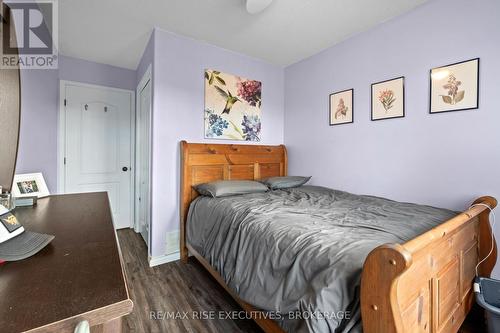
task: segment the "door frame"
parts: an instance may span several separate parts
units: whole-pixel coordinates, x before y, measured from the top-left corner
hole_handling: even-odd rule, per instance
[[[65,194],[66,173],[65,166],[66,144],[66,107],[65,102],[66,96],[66,87],[71,86],[75,86],[85,88],[90,88],[108,90],[118,92],[123,92],[128,94],[130,98],[130,109],[131,107],[130,120],[131,127],[130,136],[130,162],[133,166],[130,171],[130,194],[129,203],[132,208],[131,213],[132,220],[129,226],[132,229],[135,218],[134,204],[135,190],[135,130],[136,126],[135,122],[136,118],[136,110],[135,95],[133,90],[117,88],[102,85],[90,84],[67,80],[60,80],[59,89],[59,108],[58,117],[57,150],[57,194]]]
[[[147,202],[149,219],[148,248],[148,253],[150,253],[151,245],[151,233],[152,227],[151,223],[152,213],[152,206],[151,202],[152,192],[152,127],[153,93],[152,66],[150,63],[136,88],[136,110],[135,133],[137,133],[137,126],[139,126],[138,118],[140,111],[140,93],[148,83],[150,84],[151,94],[149,117],[149,124],[147,124],[149,128],[149,135],[147,139],[149,143],[148,159],[149,161],[149,202]],[[134,186],[136,190],[134,198],[134,230],[138,233],[140,232],[139,217],[139,197],[137,184],[140,182],[141,178],[140,168],[138,168],[138,164],[139,142],[140,138],[137,134],[136,136],[135,167],[137,171],[135,174],[135,181]]]

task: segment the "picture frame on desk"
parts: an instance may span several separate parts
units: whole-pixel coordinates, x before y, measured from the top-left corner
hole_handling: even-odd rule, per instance
[[[28,174],[15,174],[12,189],[12,194],[14,198],[32,197],[35,196],[38,198],[42,198],[51,195],[49,191],[46,184],[42,173],[32,173]]]

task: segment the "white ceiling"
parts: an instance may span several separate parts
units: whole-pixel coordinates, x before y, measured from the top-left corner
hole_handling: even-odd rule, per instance
[[[245,12],[245,0],[59,0],[59,45],[61,54],[88,60],[132,69],[136,68],[149,37],[151,31],[154,26],[270,62],[278,65],[285,66],[306,58],[353,35],[363,31],[414,8],[428,0],[274,0],[268,9],[258,15],[251,15]]]

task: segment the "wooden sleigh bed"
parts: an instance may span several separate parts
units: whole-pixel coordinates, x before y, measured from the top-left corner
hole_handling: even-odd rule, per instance
[[[459,214],[429,231],[403,244],[385,244],[374,249],[368,256],[363,266],[361,286],[361,307],[363,331],[367,333],[418,332],[428,332],[432,333],[457,332],[474,303],[472,286],[476,264],[490,252],[493,238],[489,220],[489,206],[492,210],[498,202],[492,197],[486,196],[477,199],[474,203],[479,204]],[[192,186],[202,183],[219,180],[252,180],[287,175],[287,152],[284,145],[276,146],[189,143],[181,141],[180,228],[181,259],[186,262],[190,252],[240,305],[247,312],[255,314],[257,309],[240,299],[236,293],[229,288],[219,274],[186,240],[186,227],[189,205],[198,195]],[[283,332],[276,322],[263,316],[252,315],[256,322],[266,332]],[[489,276],[496,262],[497,251],[494,243],[493,252],[479,267],[480,276]]]

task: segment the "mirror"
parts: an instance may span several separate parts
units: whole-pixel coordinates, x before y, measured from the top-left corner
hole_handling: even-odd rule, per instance
[[[0,185],[5,190],[10,191],[12,185],[15,169],[17,155],[20,121],[20,75],[19,68],[14,68],[8,69],[0,68]],[[14,24],[11,19],[9,7],[0,0],[0,18],[1,22],[0,39],[0,49],[3,50],[4,41],[10,39],[11,46],[16,46]],[[5,56],[2,51],[1,56]],[[9,54],[10,57],[15,55]]]

